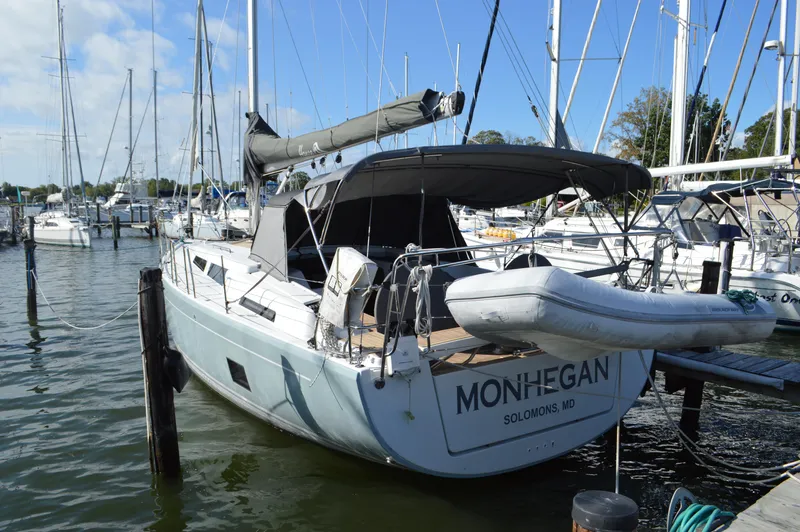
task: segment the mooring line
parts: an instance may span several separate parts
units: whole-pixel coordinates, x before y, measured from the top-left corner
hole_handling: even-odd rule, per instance
[[[74,329],[87,331],[88,330],[95,330],[106,326],[116,321],[126,314],[138,305],[138,300],[120,314],[108,321],[96,326],[83,327],[72,324],[60,317],[45,295],[41,287],[36,274],[32,271],[31,273],[36,283],[36,285],[45,302],[57,319],[66,325]]]

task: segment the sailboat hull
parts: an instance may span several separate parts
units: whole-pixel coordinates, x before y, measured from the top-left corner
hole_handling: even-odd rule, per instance
[[[306,345],[252,327],[248,321],[199,295],[197,299],[165,274],[165,300],[170,331],[176,346],[199,378],[220,395],[251,414],[282,429],[325,446],[382,464],[394,465],[427,474],[448,477],[475,477],[493,475],[527,467],[569,452],[600,436],[617,422],[617,416],[625,414],[641,390],[653,358],[652,351],[643,353],[644,367],[638,352],[609,354],[578,364],[543,354],[493,363],[478,372],[466,370],[450,371],[434,375],[427,360],[414,375],[388,377],[382,389],[375,385],[379,371],[372,365],[357,367],[340,358],[327,357]]]

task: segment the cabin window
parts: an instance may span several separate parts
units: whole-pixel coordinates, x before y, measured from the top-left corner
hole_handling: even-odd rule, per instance
[[[544,237],[550,238],[557,237],[563,237],[563,233],[558,231],[545,231],[539,236]],[[551,243],[556,244],[563,242],[560,240],[552,240],[547,242]]]
[[[244,367],[228,358],[226,358],[229,369],[233,382],[250,391],[251,390]]]
[[[224,282],[226,271],[227,270],[216,264],[211,263],[208,269],[207,275],[219,284],[222,285]]]
[[[600,244],[600,238],[592,237],[594,238],[573,239],[572,243],[574,247],[597,248]]]
[[[195,265],[200,269],[204,271],[207,264],[206,260],[199,256],[195,256],[193,260],[194,265]]]

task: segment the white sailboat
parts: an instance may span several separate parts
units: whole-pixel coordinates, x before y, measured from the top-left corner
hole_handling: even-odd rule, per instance
[[[72,97],[66,60],[66,49],[63,34],[63,12],[57,0],[59,63],[61,98],[62,167],[62,178],[64,187],[61,193],[51,194],[47,199],[47,210],[34,217],[34,237],[37,243],[63,246],[87,248],[91,247],[91,235],[88,224],[88,218],[82,219],[74,215],[71,191],[71,165],[70,124],[75,144],[76,156],[80,172],[81,189],[83,190],[83,174],[72,102]],[[83,196],[84,214],[87,210],[85,196]]]

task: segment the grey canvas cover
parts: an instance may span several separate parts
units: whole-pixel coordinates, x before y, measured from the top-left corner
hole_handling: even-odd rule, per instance
[[[388,103],[380,109],[327,129],[310,133],[293,138],[280,138],[257,113],[251,113],[246,134],[245,159],[249,179],[260,179],[262,175],[279,172],[291,166],[329,153],[333,153],[374,139],[376,135],[381,138],[460,114],[463,108],[464,92],[456,92],[449,95],[428,89]]]
[[[309,181],[304,190],[287,192],[273,197],[265,208],[251,251],[251,258],[262,263],[261,269],[280,279],[286,279],[286,252],[296,241],[302,245],[313,245],[309,237],[300,235],[308,226],[302,207],[308,201],[312,218],[329,208],[334,212],[324,243],[332,245],[365,245],[369,233],[364,224],[370,221],[376,226],[372,227],[372,245],[403,246],[410,242],[435,247],[456,247],[464,244],[458,229],[450,217],[447,201],[479,208],[494,208],[524,203],[544,197],[574,184],[583,188],[595,198],[650,188],[651,180],[647,170],[636,165],[601,155],[542,147],[503,145],[458,145],[434,147],[422,147],[378,153],[367,157],[357,163]],[[425,195],[425,240],[419,230],[421,197]],[[317,235],[322,236],[324,217],[316,226]]]

